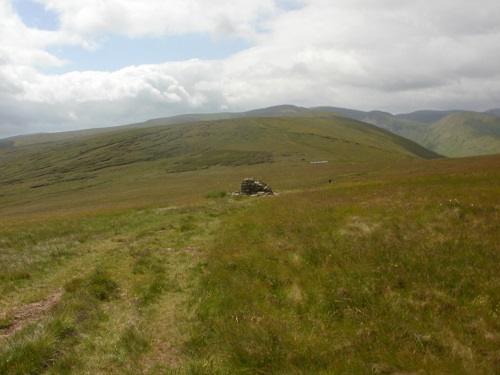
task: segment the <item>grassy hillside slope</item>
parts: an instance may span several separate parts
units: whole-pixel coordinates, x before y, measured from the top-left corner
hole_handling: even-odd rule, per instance
[[[429,125],[411,120],[398,118],[386,112],[373,111],[365,114],[360,121],[366,122],[387,130],[395,134],[397,134],[408,139],[420,141],[422,135],[427,133]]]
[[[449,115],[432,124],[424,135],[421,135],[420,143],[433,150],[444,155],[463,156],[494,154],[500,153],[500,117],[496,116],[477,113],[464,112]]]
[[[68,140],[0,150],[0,209],[6,214],[23,204],[28,211],[43,211],[43,207],[58,201],[62,209],[97,209],[110,206],[131,207],[135,205],[155,204],[168,199],[182,199],[194,190],[202,196],[204,191],[217,188],[221,181],[231,178],[235,190],[243,177],[253,176],[280,181],[280,189],[298,188],[309,181],[295,178],[313,168],[321,176],[321,167],[309,165],[310,161],[325,160],[338,167],[338,172],[346,170],[349,163],[363,162],[380,163],[438,157],[433,153],[412,142],[370,125],[329,113],[307,111],[303,116],[263,118],[247,118],[161,126],[117,131]],[[228,168],[232,168],[232,175],[226,173]]]
[[[63,132],[31,134],[12,137],[0,140],[0,148],[9,148],[19,146],[33,145],[41,143],[73,139],[85,136],[97,135],[102,133],[119,132],[124,130],[141,129],[151,127],[168,125],[189,123],[221,120],[236,119],[247,117],[264,117],[291,116],[308,111],[308,109],[289,105],[282,105],[245,112],[196,114],[186,114],[168,117],[151,119],[144,122],[103,128],[93,128],[81,130]]]
[[[499,371],[500,341],[499,296],[500,248],[497,240],[499,207],[497,158],[426,162],[428,169],[449,168],[447,172],[400,171],[397,179],[380,173],[377,180],[346,184],[266,200],[225,220],[209,251],[204,275],[195,295],[198,301],[193,336],[188,343],[188,355],[196,360],[191,366],[199,373],[306,373],[310,374],[425,373],[495,373]]]
[[[500,108],[495,108],[497,109],[492,109],[485,112],[487,114],[495,115],[496,116],[500,116]]]
[[[323,109],[343,113],[358,120],[372,124],[414,141],[427,148],[448,157],[460,157],[495,154],[500,153],[500,119],[494,110],[484,113],[460,111],[419,111],[408,114],[403,114],[395,116],[386,112],[375,111],[367,112],[331,107],[320,107]]]
[[[56,141],[76,139],[81,137],[121,131],[167,125],[258,117],[300,117],[320,111],[346,115],[357,120],[371,124],[418,143],[427,148],[449,157],[456,157],[471,156],[497,153],[500,142],[498,136],[492,136],[491,127],[498,127],[481,115],[498,116],[499,109],[495,109],[482,113],[455,110],[451,111],[442,111],[422,110],[407,114],[393,115],[387,112],[377,111],[367,112],[343,108],[329,107],[304,108],[291,105],[281,105],[244,112],[201,114],[188,114],[170,117],[154,119],[141,123],[105,128],[101,128],[46,134],[36,134],[21,136],[0,140],[0,149],[6,149],[16,147]],[[442,135],[449,130],[435,130],[443,123],[448,123],[445,127],[449,128],[451,121],[456,121],[454,128],[458,141],[464,147],[450,146],[450,136]],[[471,121],[471,114],[476,114],[475,119]],[[465,128],[476,127],[472,132]],[[484,127],[484,121],[489,122],[488,126]],[[481,130],[487,130],[484,135]],[[430,124],[434,124],[432,131]],[[449,119],[441,121],[444,117]]]
[[[429,124],[418,121],[411,116],[407,118],[393,115],[387,112],[379,111],[372,111],[366,112],[334,107],[320,107],[322,110],[335,112],[344,114],[357,120],[371,124],[399,135],[405,138],[418,142],[423,134],[427,131]]]
[[[431,124],[438,121],[443,118],[451,114],[462,112],[467,112],[465,111],[453,110],[447,111],[425,110],[416,111],[411,113],[405,114],[399,114],[395,116],[395,117],[412,121],[419,123]]]
[[[42,215],[31,215],[24,204],[9,209],[18,211],[13,217],[0,216],[0,374],[250,374],[413,373],[494,374],[500,371],[499,227],[500,155],[462,159],[400,160],[316,165],[285,181],[296,189],[273,197],[237,199],[231,197],[199,199],[200,192],[211,189],[214,178],[222,183],[217,188],[228,190],[240,167],[227,166],[214,175],[203,174],[208,170],[192,171],[203,175],[203,188],[192,190],[192,178],[179,178],[177,189],[187,191],[182,205],[172,196],[143,208],[137,201],[134,209],[120,209],[119,203],[90,212],[69,209],[67,197],[56,194]],[[259,170],[280,183],[279,167],[264,162]],[[141,177],[136,168],[125,186],[130,190]],[[318,177],[336,175],[331,186]],[[142,191],[149,193],[151,183],[142,181]],[[116,187],[110,184],[108,195],[117,194]]]

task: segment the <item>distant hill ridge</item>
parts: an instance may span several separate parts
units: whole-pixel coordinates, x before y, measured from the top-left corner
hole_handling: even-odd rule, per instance
[[[232,166],[273,163],[302,164],[316,160],[329,160],[333,162],[363,162],[405,160],[416,158],[436,158],[440,156],[411,141],[369,124],[339,114],[317,111],[300,111],[296,116],[257,116],[186,123],[117,128],[112,131],[81,135],[77,137],[50,142],[0,149],[0,158],[5,162],[0,165],[0,182],[8,184],[18,181],[37,180],[36,185],[49,185],[70,179],[85,178],[105,170],[126,168],[146,162],[152,165],[160,162],[162,170],[172,173],[208,168],[214,166]],[[45,176],[51,182],[40,182],[40,178]],[[286,111],[294,109],[287,106]]]
[[[396,115],[397,118],[406,119],[412,121],[423,123],[431,124],[451,114],[458,113],[465,113],[468,111],[456,110],[445,111],[425,110],[416,111],[408,114],[400,114]]]
[[[459,157],[500,154],[500,109],[494,109],[484,112],[477,112],[457,110],[443,111],[436,111],[424,110],[406,114],[393,115],[387,112],[377,111],[371,111],[367,112],[335,107],[317,107],[322,110],[342,113],[358,120],[372,124],[414,141],[423,146],[440,154],[450,157]]]
[[[293,117],[307,115],[313,116],[319,112],[335,113],[339,116],[343,115],[376,126],[413,141],[429,149],[449,157],[459,157],[492,154],[500,153],[500,109],[494,109],[484,112],[474,112],[458,110],[441,111],[429,110],[421,110],[406,114],[393,115],[387,112],[379,111],[366,111],[328,106],[306,108],[293,105],[280,105],[243,112],[234,112],[202,114],[189,114],[153,119],[140,123],[104,128],[90,129],[66,132],[35,134],[8,138],[0,141],[0,149],[24,145],[30,145],[75,138],[131,129],[209,121],[236,119],[258,117]]]

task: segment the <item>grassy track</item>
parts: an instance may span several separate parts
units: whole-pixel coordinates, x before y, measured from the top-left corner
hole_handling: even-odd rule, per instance
[[[195,285],[197,273],[211,232],[226,208],[216,203],[209,203],[200,207],[166,208],[126,211],[118,213],[57,218],[23,219],[2,222],[0,252],[2,262],[0,304],[0,374],[51,373],[136,373],[145,369],[159,369],[177,367],[182,357],[180,350],[186,337],[184,332],[189,318],[185,304],[191,288]],[[39,309],[28,317],[21,313],[23,306],[33,306],[33,302],[40,301],[50,295],[58,297],[47,310]]]

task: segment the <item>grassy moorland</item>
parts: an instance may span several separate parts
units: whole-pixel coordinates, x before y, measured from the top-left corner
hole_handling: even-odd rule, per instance
[[[130,163],[127,175],[116,165],[95,178],[115,177],[120,183],[104,182],[98,187],[86,186],[84,180],[64,181],[78,170],[61,172],[59,185],[51,174],[38,179],[48,186],[31,188],[37,179],[24,161],[28,154],[21,155],[14,166],[25,171],[26,180],[2,187],[0,234],[0,374],[167,374],[413,373],[494,374],[500,372],[500,251],[498,243],[500,196],[500,156],[426,160],[393,150],[391,159],[381,151],[366,159],[351,150],[370,149],[367,139],[338,154],[337,163],[328,152],[326,137],[300,135],[305,158],[327,155],[332,162],[315,166],[302,162],[302,156],[285,157],[254,165],[215,165],[186,172],[157,173],[158,164]],[[228,195],[244,176],[259,176],[282,193],[276,197],[235,198]],[[202,166],[202,159],[189,159],[192,166]],[[319,147],[310,138],[320,139]],[[60,157],[58,152],[43,155]]]
[[[242,178],[252,176],[257,178],[279,180],[281,189],[291,189],[310,184],[312,174],[318,171],[317,178],[326,179],[323,169],[317,168],[312,171],[309,161],[326,160],[335,167],[335,175],[351,173],[351,163],[379,164],[438,157],[437,155],[412,142],[370,125],[330,113],[311,113],[301,116],[286,118],[251,118],[171,125],[118,131],[60,141],[0,149],[0,210],[3,215],[35,214],[58,210],[110,210],[191,202],[194,197],[222,187],[236,189]]]
[[[484,165],[487,160],[478,159],[478,171],[461,170],[457,162],[453,174],[406,175],[404,180],[382,178],[374,180],[351,183],[267,199],[225,220],[208,254],[206,272],[197,290],[198,298],[195,311],[195,329],[187,347],[194,362],[191,368],[194,373],[474,373],[494,374],[500,370],[500,304],[499,199],[498,157],[490,160],[489,168]]]

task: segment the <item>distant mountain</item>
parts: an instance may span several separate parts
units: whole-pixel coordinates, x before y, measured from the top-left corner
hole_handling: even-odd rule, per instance
[[[200,114],[188,114],[149,120],[145,122],[107,128],[90,129],[77,131],[48,134],[38,134],[8,138],[0,141],[0,149],[43,143],[61,140],[78,139],[79,137],[110,133],[124,130],[139,129],[158,126],[248,118],[269,117],[293,117],[316,116],[318,112],[328,113],[339,118],[346,116],[378,127],[413,141],[429,149],[449,157],[458,157],[500,153],[498,150],[500,142],[497,129],[499,125],[494,118],[500,118],[500,109],[493,109],[484,113],[468,112],[459,110],[443,111],[424,110],[405,114],[393,115],[387,112],[379,111],[365,111],[329,106],[306,108],[290,105],[281,105],[244,112]],[[456,132],[451,137],[450,131]],[[455,126],[450,124],[455,121]]]
[[[500,117],[483,113],[463,112],[457,112],[448,115],[433,123],[424,134],[419,143],[443,155],[460,156],[471,156],[493,154],[500,154]]]
[[[274,106],[261,109],[253,110],[243,113],[243,117],[264,117],[271,116],[269,117],[282,116],[286,116],[298,114],[310,111],[308,108],[299,107],[292,105],[281,105],[279,106]]]
[[[445,111],[425,110],[416,111],[408,114],[399,114],[394,117],[422,123],[431,124],[451,114],[459,112],[465,112],[467,111],[455,110]]]
[[[319,107],[315,107],[312,109],[316,110],[332,112],[343,114],[347,116],[351,117],[360,121],[363,121],[363,118],[367,116],[367,114],[372,112],[366,112],[358,110],[344,108],[338,107],[325,106],[321,106]]]
[[[344,114],[357,120],[371,124],[412,140],[419,139],[419,134],[425,131],[428,126],[428,124],[418,122],[403,118],[399,118],[387,112],[379,111],[373,111],[367,112],[335,107],[318,107],[316,108],[326,111],[330,111]]]
[[[418,111],[408,114],[393,115],[387,112],[375,111],[366,112],[334,107],[318,107],[324,110],[342,113],[361,121],[369,123],[414,141],[423,146],[440,154],[450,157],[459,157],[483,155],[500,153],[500,109],[495,109],[482,113],[455,110],[447,111],[432,111],[428,110]]]
[[[500,116],[500,108],[496,108],[498,109],[492,109],[485,112],[487,114],[495,115],[496,116]]]
[[[84,207],[95,205],[93,198],[104,204],[112,200],[116,204],[127,205],[127,199],[140,200],[151,184],[167,195],[171,185],[181,183],[189,190],[189,181],[202,181],[200,176],[212,174],[234,176],[235,181],[241,177],[266,174],[274,176],[276,180],[284,178],[300,180],[302,174],[319,174],[326,179],[331,170],[340,167],[349,170],[349,164],[365,165],[368,170],[373,167],[402,161],[439,158],[441,156],[409,140],[372,125],[335,113],[320,111],[300,111],[292,116],[272,116],[272,109],[266,116],[216,120],[126,128],[116,128],[111,131],[36,144],[12,146],[0,149],[0,209],[21,204],[44,204],[54,198],[66,197]],[[317,168],[315,161],[328,161],[327,168]]]

